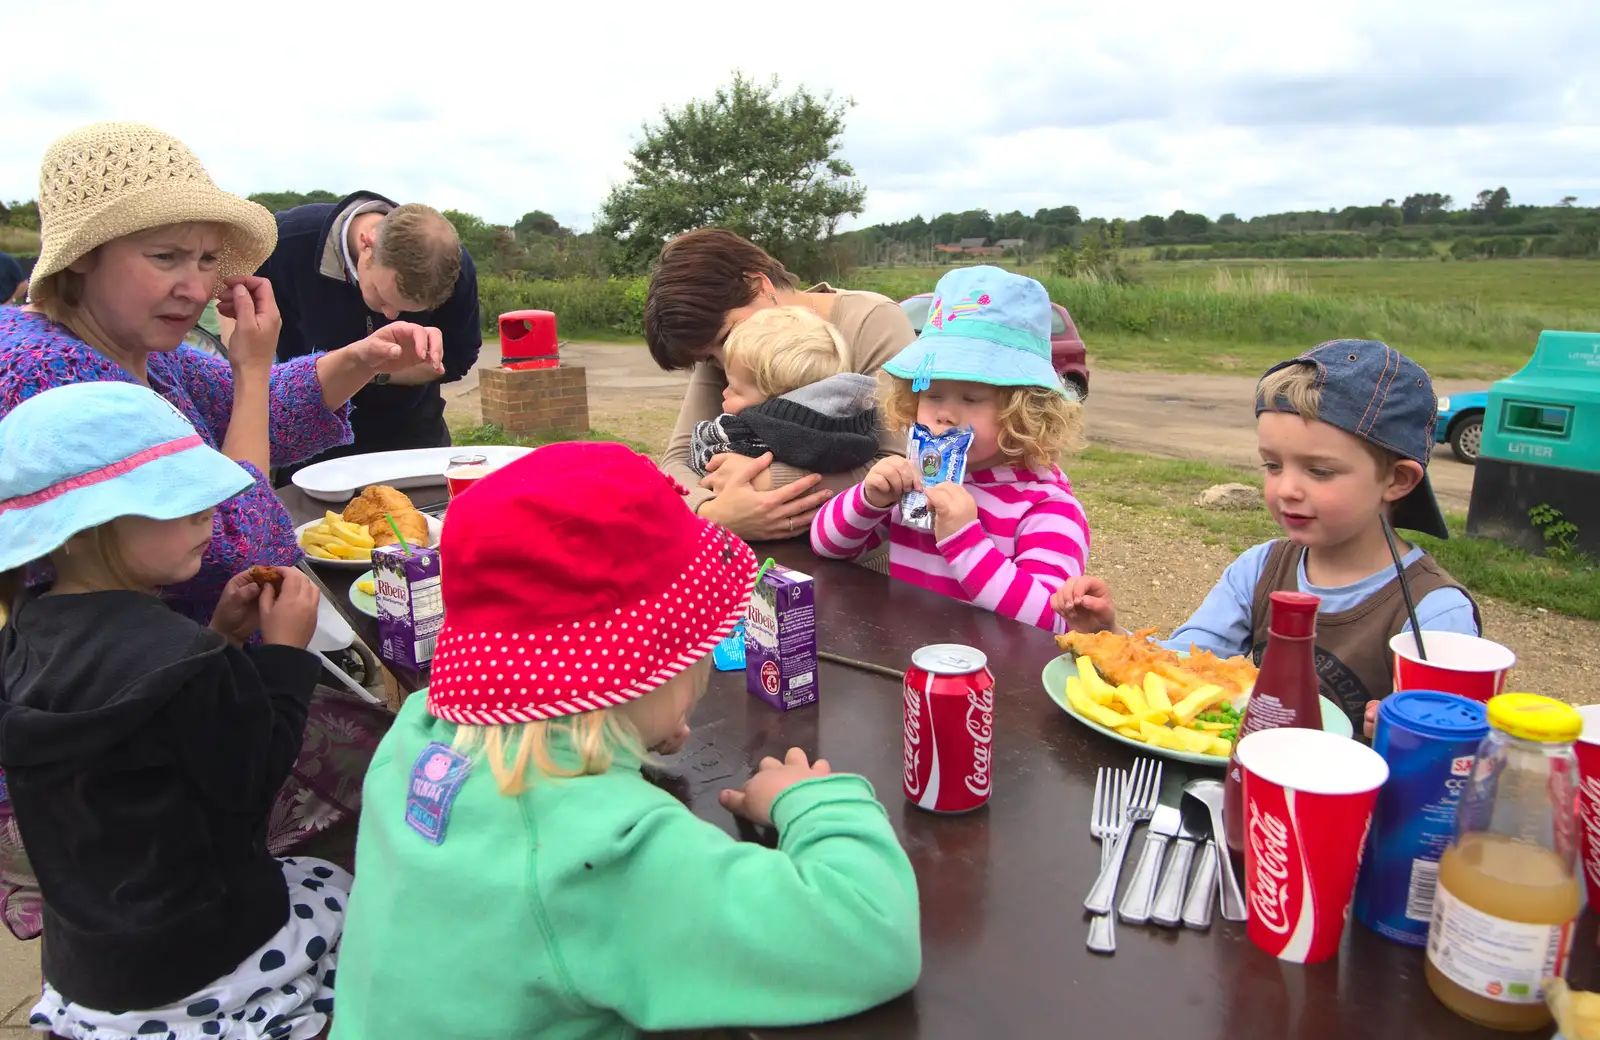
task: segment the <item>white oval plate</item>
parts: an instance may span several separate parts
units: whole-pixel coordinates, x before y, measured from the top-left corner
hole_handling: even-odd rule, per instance
[[[372,565],[370,558],[353,560],[331,560],[314,557],[307,554],[304,558],[313,565],[340,569],[369,569]],[[427,522],[430,539],[428,547],[437,547],[442,533],[443,522],[429,514],[423,514]],[[317,526],[323,522],[321,519],[300,525],[295,531],[297,546],[304,531]]]
[[[402,489],[445,484],[443,472],[452,456],[481,453],[493,467],[502,466],[534,450],[526,447],[500,445],[495,446],[459,446],[372,453],[331,459],[297,471],[292,478],[292,483],[310,497],[329,502],[344,502],[368,485],[379,484]]]

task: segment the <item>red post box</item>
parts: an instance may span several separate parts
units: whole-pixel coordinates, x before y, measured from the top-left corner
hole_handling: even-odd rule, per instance
[[[502,367],[509,370],[545,369],[559,367],[559,358],[556,315],[552,312],[539,310],[520,310],[501,314],[499,318],[502,361]]]

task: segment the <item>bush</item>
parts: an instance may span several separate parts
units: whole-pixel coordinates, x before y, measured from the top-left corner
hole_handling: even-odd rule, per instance
[[[548,310],[557,314],[560,334],[565,337],[641,336],[643,331],[643,311],[647,280],[643,278],[579,278],[563,280],[542,280],[486,275],[479,279],[481,318],[486,335],[498,335],[498,316],[505,312],[525,309]]]

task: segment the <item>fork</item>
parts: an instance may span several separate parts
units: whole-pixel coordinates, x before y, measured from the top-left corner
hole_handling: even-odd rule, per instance
[[[1101,871],[1105,870],[1109,863],[1126,796],[1127,772],[1123,770],[1102,767],[1097,770],[1096,784],[1091,822],[1091,835],[1101,843]],[[1091,917],[1087,946],[1093,952],[1112,955],[1116,949],[1114,918],[1109,913]]]
[[[1121,869],[1129,840],[1138,823],[1148,821],[1153,815],[1160,787],[1163,767],[1159,761],[1151,758],[1141,758],[1136,761],[1124,794],[1123,808],[1110,861],[1102,870],[1084,903],[1085,907],[1093,914],[1110,914],[1114,902]]]

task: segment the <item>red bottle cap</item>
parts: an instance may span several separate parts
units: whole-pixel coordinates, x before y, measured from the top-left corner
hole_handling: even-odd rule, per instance
[[[1291,638],[1307,638],[1315,635],[1316,619],[1320,598],[1314,595],[1295,591],[1275,591],[1270,594],[1269,628],[1273,634]]]

